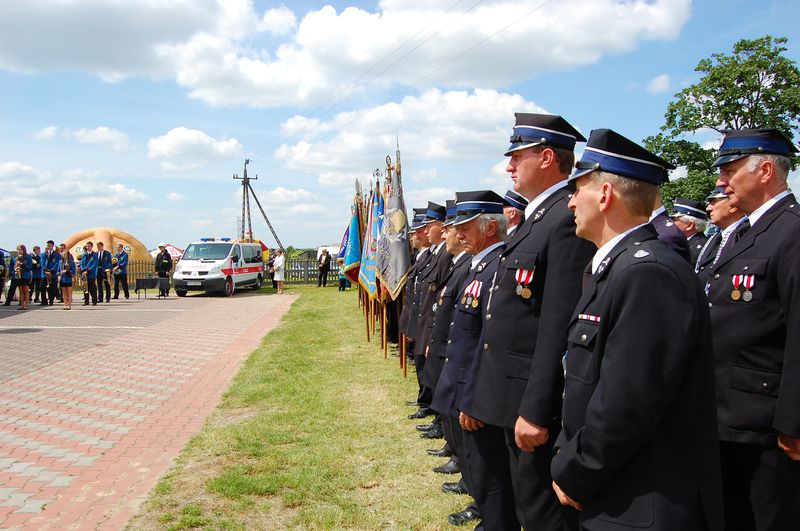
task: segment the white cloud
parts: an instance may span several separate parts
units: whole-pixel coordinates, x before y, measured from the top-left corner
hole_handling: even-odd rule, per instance
[[[413,207],[426,207],[428,201],[432,201],[442,205],[444,205],[447,199],[454,199],[456,190],[454,188],[440,187],[427,187],[429,188],[414,189],[407,192],[404,197],[408,211]]]
[[[296,16],[292,11],[285,6],[267,10],[262,17],[257,29],[271,33],[277,36],[284,36],[290,34],[297,26]]]
[[[80,69],[114,82],[129,76],[172,77],[192,95],[210,105],[263,107],[322,103],[362,89],[368,94],[376,86],[500,87],[531,78],[543,72],[570,69],[597,62],[606,55],[630,52],[643,41],[676,39],[691,13],[691,0],[562,0],[541,6],[540,0],[524,0],[519,2],[487,1],[473,8],[457,7],[449,11],[452,1],[382,1],[379,12],[350,7],[338,12],[330,5],[305,13],[300,20],[285,5],[259,14],[250,0],[165,0],[141,2],[112,2],[89,0],[80,3],[34,0],[6,5],[0,24],[0,68],[31,72],[53,69]],[[532,42],[537,42],[537,53],[515,53],[513,68],[509,68],[508,50],[527,50]],[[484,40],[479,47],[462,54]]]
[[[13,220],[25,219],[27,225],[42,227],[42,238],[47,231],[55,231],[62,237],[79,229],[98,225],[119,226],[119,219],[154,219],[160,214],[146,206],[147,196],[140,191],[124,184],[97,177],[95,173],[80,169],[75,169],[56,174],[15,161],[0,162],[0,178],[3,182],[4,192],[0,199],[0,223],[9,223]],[[30,208],[30,204],[37,204],[35,209]]]
[[[658,94],[666,92],[670,90],[670,77],[666,74],[661,74],[651,79],[647,85],[647,91],[651,94]]]
[[[148,144],[148,157],[152,159],[162,159],[161,167],[166,172],[181,172],[194,170],[214,160],[222,160],[237,157],[242,153],[242,145],[235,138],[217,140],[201,131],[184,127],[178,127],[172,129],[164,135],[149,139]]]
[[[83,128],[66,132],[65,136],[72,138],[83,144],[96,144],[103,145],[117,152],[127,151],[130,148],[128,136],[123,132],[103,126],[100,126],[93,129],[87,129]]]
[[[52,139],[56,135],[58,131],[58,127],[52,125],[44,128],[33,133],[31,136],[34,140],[47,140]]]
[[[183,201],[187,199],[187,196],[183,194],[175,192],[171,192],[166,195],[169,202],[179,202]]]
[[[288,169],[318,172],[320,185],[339,186],[353,183],[356,178],[366,179],[384,156],[376,157],[376,153],[394,154],[398,135],[401,148],[407,161],[459,161],[465,159],[477,159],[502,153],[513,125],[514,112],[545,112],[542,108],[518,95],[501,93],[492,90],[458,91],[444,92],[433,88],[418,96],[407,96],[398,103],[391,103],[351,112],[340,113],[327,122],[315,122],[317,134],[304,133],[305,140],[292,145],[284,144],[277,149],[276,156]],[[312,123],[299,116],[286,123]],[[359,174],[354,168],[365,168]]]

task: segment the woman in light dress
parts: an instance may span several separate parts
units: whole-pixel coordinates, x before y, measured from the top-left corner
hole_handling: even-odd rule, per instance
[[[277,293],[282,295],[284,284],[285,260],[284,253],[282,249],[278,249],[273,265],[274,269],[274,279],[277,284]]]

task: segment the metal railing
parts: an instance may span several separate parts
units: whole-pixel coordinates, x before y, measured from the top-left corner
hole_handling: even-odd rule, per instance
[[[284,280],[288,284],[316,284],[318,277],[318,266],[316,260],[290,260],[286,262]],[[153,261],[130,261],[128,265],[128,274],[127,278],[129,286],[132,290],[135,285],[137,279],[149,278],[157,276],[153,269]],[[328,283],[336,283],[338,280],[339,269],[338,264],[332,262],[330,270],[328,274]],[[82,290],[82,280],[79,274],[76,274],[74,280],[74,286],[76,290]],[[265,273],[265,283],[269,281],[269,274]],[[111,282],[113,287],[114,280],[112,275]]]

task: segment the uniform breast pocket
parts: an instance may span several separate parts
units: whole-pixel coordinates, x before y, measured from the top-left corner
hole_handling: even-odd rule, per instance
[[[462,331],[472,334],[479,332],[482,326],[480,310],[480,306],[474,307],[471,303],[467,302],[468,303],[459,303],[454,317],[454,327]]]
[[[594,384],[598,377],[599,368],[597,357],[592,351],[599,328],[599,323],[580,320],[570,329],[568,336],[568,346],[566,368],[566,378],[570,378],[586,384]]]
[[[730,270],[731,294],[732,299],[742,304],[749,304],[756,303],[764,299],[765,292],[767,287],[765,281],[769,258],[745,258],[732,261]]]

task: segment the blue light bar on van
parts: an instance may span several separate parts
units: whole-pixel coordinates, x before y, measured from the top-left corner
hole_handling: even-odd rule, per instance
[[[206,237],[207,238],[200,238],[201,243],[202,242],[205,242],[214,241],[214,238],[210,238]]]
[[[225,237],[219,239],[222,241],[228,242],[231,241],[231,238]]]

